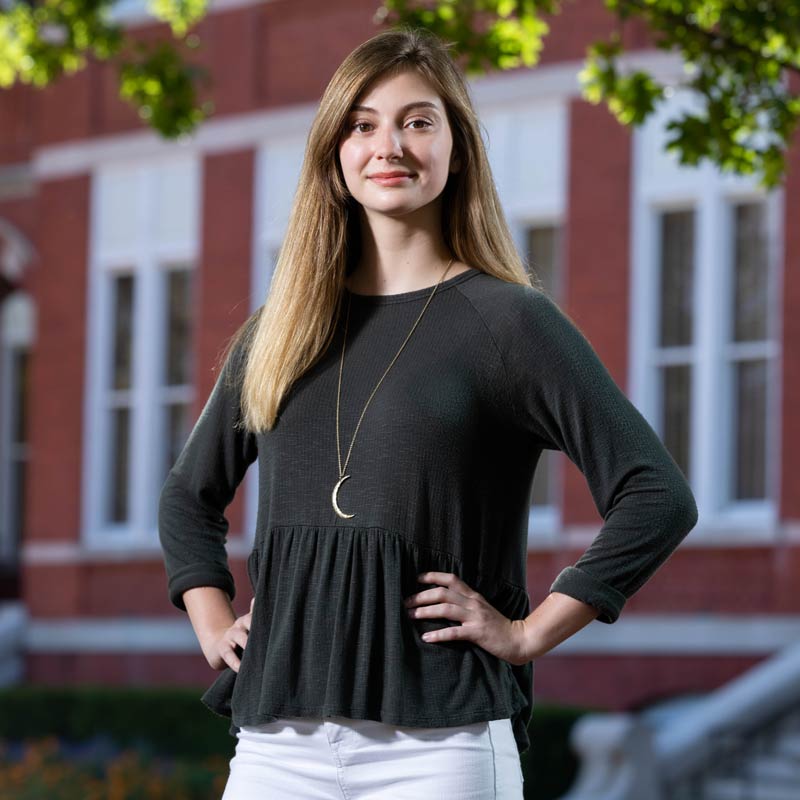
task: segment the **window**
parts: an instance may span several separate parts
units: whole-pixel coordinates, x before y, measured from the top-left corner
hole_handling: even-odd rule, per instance
[[[13,566],[18,566],[25,525],[24,502],[29,455],[28,432],[28,417],[29,355],[33,334],[33,306],[29,296],[19,291],[6,298],[0,312],[0,562]]]
[[[698,167],[683,166],[665,148],[666,126],[678,106],[696,101],[678,91],[634,134],[631,352],[632,356],[632,399],[644,413],[687,478],[696,497],[701,521],[689,544],[707,542],[768,543],[775,536],[779,429],[779,304],[780,250],[782,246],[783,188],[766,191],[757,184],[757,177],[725,174],[706,161]]]
[[[95,546],[157,546],[157,504],[162,485],[191,431],[195,376],[193,310],[196,306],[196,263],[199,192],[199,163],[191,156],[163,162],[99,168],[93,177],[92,252],[88,349],[88,379],[85,451],[88,455],[84,486],[84,528],[87,541]]]
[[[714,278],[714,292],[706,295],[697,291],[696,238],[697,213],[692,209],[659,211],[659,236],[657,342],[652,355],[656,381],[655,426],[658,433],[691,484],[700,482],[692,457],[698,435],[719,443],[707,468],[714,468],[714,494],[708,497],[716,512],[735,512],[738,504],[769,499],[768,468],[770,461],[769,411],[771,404],[772,370],[777,369],[773,331],[771,291],[772,264],[766,199],[724,200],[719,218],[719,269]],[[697,329],[700,315],[711,318],[707,335],[704,348],[699,347]],[[703,367],[711,379],[704,382],[708,398],[696,398],[698,372]],[[703,420],[706,430],[697,430],[702,415],[693,414],[693,405],[717,409]],[[719,307],[719,324],[714,325],[714,305]]]

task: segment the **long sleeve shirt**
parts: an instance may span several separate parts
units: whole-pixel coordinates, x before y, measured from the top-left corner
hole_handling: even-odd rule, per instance
[[[420,634],[461,622],[442,618],[409,618],[402,600],[423,589],[416,577],[426,571],[453,572],[511,620],[531,613],[526,574],[529,511],[533,476],[543,450],[562,450],[584,475],[603,525],[582,556],[556,576],[550,588],[597,607],[599,622],[614,623],[628,598],[639,590],[697,523],[696,503],[683,474],[648,422],[618,387],[584,335],[547,295],[531,286],[507,282],[474,267],[440,283],[428,307],[365,411],[337,498],[346,520],[332,508],[332,491],[338,479],[336,403],[346,304],[350,302],[339,419],[342,462],[365,403],[419,316],[433,287],[388,295],[358,295],[343,289],[343,307],[330,348],[289,388],[273,430],[256,435],[235,427],[241,411],[238,382],[227,380],[241,366],[242,348],[233,348],[199,418],[162,489],[158,518],[171,602],[185,612],[181,593],[196,586],[216,586],[235,597],[225,546],[228,523],[224,513],[251,462],[258,460],[258,511],[247,571],[255,599],[249,635],[238,672],[226,667],[201,698],[212,711],[231,719],[230,732],[285,716],[342,716],[433,728],[510,717],[520,754],[528,750],[535,661],[515,666],[469,641],[425,642]]]

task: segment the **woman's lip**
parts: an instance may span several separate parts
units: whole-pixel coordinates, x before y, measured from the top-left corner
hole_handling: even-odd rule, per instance
[[[413,176],[410,174],[405,174],[403,175],[398,175],[389,177],[373,176],[370,178],[376,182],[383,185],[394,185],[408,180]]]

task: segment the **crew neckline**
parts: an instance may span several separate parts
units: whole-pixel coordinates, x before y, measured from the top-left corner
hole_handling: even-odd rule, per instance
[[[379,305],[404,302],[425,298],[431,295],[435,283],[430,286],[415,290],[391,294],[380,294],[372,295],[355,293],[344,287],[344,292],[349,295],[353,302],[374,305]],[[477,267],[469,267],[468,269],[450,278],[443,281],[439,284],[434,296],[482,272]]]

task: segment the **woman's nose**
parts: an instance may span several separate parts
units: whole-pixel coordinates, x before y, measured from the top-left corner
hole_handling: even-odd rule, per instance
[[[376,145],[378,154],[386,158],[392,156],[402,155],[402,141],[401,132],[391,128],[385,128],[379,133]]]

